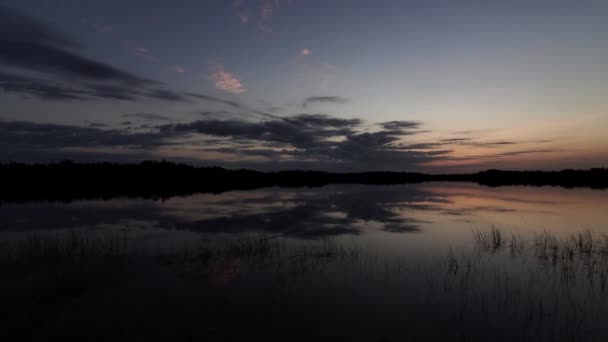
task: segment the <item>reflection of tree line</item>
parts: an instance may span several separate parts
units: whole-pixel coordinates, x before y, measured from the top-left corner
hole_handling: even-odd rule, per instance
[[[332,173],[317,171],[299,171],[261,172],[250,170],[230,170],[218,167],[196,167],[168,162],[156,162],[148,161],[137,164],[100,163],[82,164],[66,161],[61,163],[43,164],[0,163],[0,184],[2,188],[0,199],[8,201],[48,199],[65,200],[84,198],[110,198],[119,196],[153,198],[164,198],[201,192],[220,192],[239,189],[251,189],[269,186],[297,187],[302,186],[321,186],[329,184],[395,184],[416,183],[432,181],[457,181],[476,182],[487,186],[516,185],[579,187],[608,188],[608,169],[545,171],[506,171],[492,170],[471,174],[455,174],[435,175],[407,172]]]

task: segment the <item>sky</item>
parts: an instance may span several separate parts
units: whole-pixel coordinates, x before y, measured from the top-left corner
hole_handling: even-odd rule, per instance
[[[345,172],[378,170],[440,172],[472,172],[487,169],[554,169],[608,167],[608,1],[452,0],[399,1],[227,0],[138,1],[56,0],[0,0],[0,161],[42,162],[59,160],[136,162],[162,159],[193,164],[264,170],[309,169]]]

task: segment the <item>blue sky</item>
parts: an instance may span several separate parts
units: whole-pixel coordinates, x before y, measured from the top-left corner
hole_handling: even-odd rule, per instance
[[[104,159],[132,161],[163,158],[195,163],[264,169],[315,168],[334,170],[402,169],[471,171],[493,167],[555,169],[608,165],[608,140],[605,133],[608,122],[608,44],[606,40],[608,5],[605,1],[243,1],[1,1],[0,72],[1,130],[13,130],[0,143],[0,158],[7,160]],[[66,140],[56,132],[95,136],[99,145]],[[302,139],[292,141],[272,130],[284,124]],[[129,143],[119,144],[106,142],[117,137]],[[396,130],[389,128],[394,121],[405,123]],[[50,36],[31,33],[54,32]]]

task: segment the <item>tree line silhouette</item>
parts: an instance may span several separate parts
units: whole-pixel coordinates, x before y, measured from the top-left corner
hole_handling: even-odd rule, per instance
[[[337,173],[297,170],[293,171],[263,172],[244,169],[232,170],[219,167],[200,167],[164,161],[145,161],[138,164],[105,163],[76,163],[69,160],[57,163],[41,164],[9,163],[0,163],[0,201],[22,201],[51,200],[68,201],[76,199],[95,198],[108,199],[116,197],[168,198],[174,196],[198,193],[216,193],[240,189],[244,190],[270,186],[291,187],[307,186],[312,187],[334,184],[403,184],[435,181],[458,182],[475,182],[486,186],[520,185],[539,186],[586,187],[602,189],[608,188],[608,169],[602,168],[585,170],[541,171],[511,171],[491,170],[470,174],[427,174],[411,172],[381,172]]]

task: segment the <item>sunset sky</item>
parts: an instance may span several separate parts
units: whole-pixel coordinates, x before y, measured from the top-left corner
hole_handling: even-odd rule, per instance
[[[336,171],[403,170],[433,172],[471,172],[490,168],[511,169],[554,169],[608,167],[608,1],[481,1],[439,1],[185,0],[181,1],[0,0],[0,160],[33,161],[63,160],[136,162],[148,159],[164,159],[195,164],[270,170],[302,168]]]

